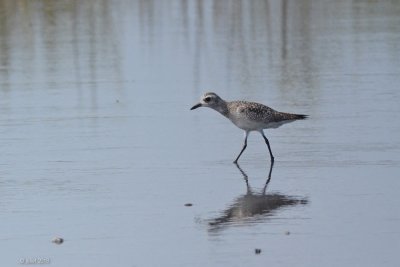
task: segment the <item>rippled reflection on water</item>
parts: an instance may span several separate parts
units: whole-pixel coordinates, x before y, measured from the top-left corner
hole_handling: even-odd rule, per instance
[[[272,178],[273,163],[270,165],[270,169],[264,186],[260,192],[255,191],[251,188],[248,175],[246,173],[237,163],[236,165],[243,177],[246,184],[246,194],[236,197],[229,206],[219,217],[211,219],[209,222],[209,231],[213,232],[222,230],[230,225],[250,225],[256,222],[262,222],[269,218],[270,219],[279,212],[279,209],[297,205],[306,205],[308,202],[307,198],[302,198],[275,193],[271,193],[267,192],[267,188]]]

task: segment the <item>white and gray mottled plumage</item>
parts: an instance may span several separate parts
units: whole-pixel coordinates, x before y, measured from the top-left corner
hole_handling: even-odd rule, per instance
[[[271,108],[259,103],[243,101],[225,101],[216,94],[212,92],[208,92],[201,97],[200,102],[192,107],[191,110],[201,107],[208,107],[217,111],[226,117],[239,128],[245,130],[245,136],[243,148],[233,163],[236,163],[247,146],[247,137],[251,131],[257,131],[261,133],[268,147],[272,164],[274,161],[274,157],[273,157],[269,142],[262,129],[277,128],[286,123],[307,118],[307,115],[295,114],[279,112]]]

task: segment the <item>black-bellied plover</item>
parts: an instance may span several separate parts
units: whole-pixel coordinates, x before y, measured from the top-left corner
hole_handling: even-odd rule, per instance
[[[245,130],[244,143],[242,149],[237,157],[233,162],[236,163],[247,146],[247,140],[248,136],[251,131],[258,131],[263,137],[267,144],[272,164],[274,161],[274,157],[268,140],[264,133],[263,129],[273,128],[277,128],[284,124],[297,120],[304,119],[308,117],[307,115],[285,113],[277,111],[271,108],[259,103],[243,101],[225,101],[216,94],[212,92],[208,92],[201,97],[200,102],[192,107],[191,110],[201,107],[208,107],[217,111],[226,117],[239,128]]]

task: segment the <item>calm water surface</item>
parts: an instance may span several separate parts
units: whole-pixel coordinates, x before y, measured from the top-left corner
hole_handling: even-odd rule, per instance
[[[394,1],[107,1],[50,1],[0,0],[0,202],[0,236],[1,266],[21,266],[21,262],[49,260],[52,266],[384,266],[398,266],[400,245],[400,138],[400,2]],[[227,100],[244,99],[261,102],[281,111],[309,114],[310,119],[289,124],[267,132],[276,160],[271,179],[266,187],[270,165],[266,145],[258,134],[250,134],[248,146],[238,167],[231,163],[242,147],[243,133],[219,114],[208,109],[189,110],[204,91],[214,91]],[[61,246],[50,243],[54,236],[64,237],[65,241]],[[255,255],[255,248],[261,249],[261,254]]]

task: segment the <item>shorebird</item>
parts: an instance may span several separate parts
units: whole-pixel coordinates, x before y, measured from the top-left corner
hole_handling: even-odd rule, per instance
[[[221,98],[215,93],[211,92],[207,92],[201,97],[200,102],[192,107],[191,110],[201,107],[208,107],[217,111],[227,118],[239,128],[245,131],[244,138],[244,144],[239,154],[233,162],[236,163],[246,148],[247,146],[247,140],[248,136],[251,131],[256,131],[260,133],[264,139],[269,151],[271,162],[273,165],[274,161],[274,157],[271,150],[270,143],[262,130],[272,128],[277,128],[284,124],[297,120],[305,119],[309,116],[305,115],[279,112],[269,107],[259,103],[243,101],[226,101]]]

